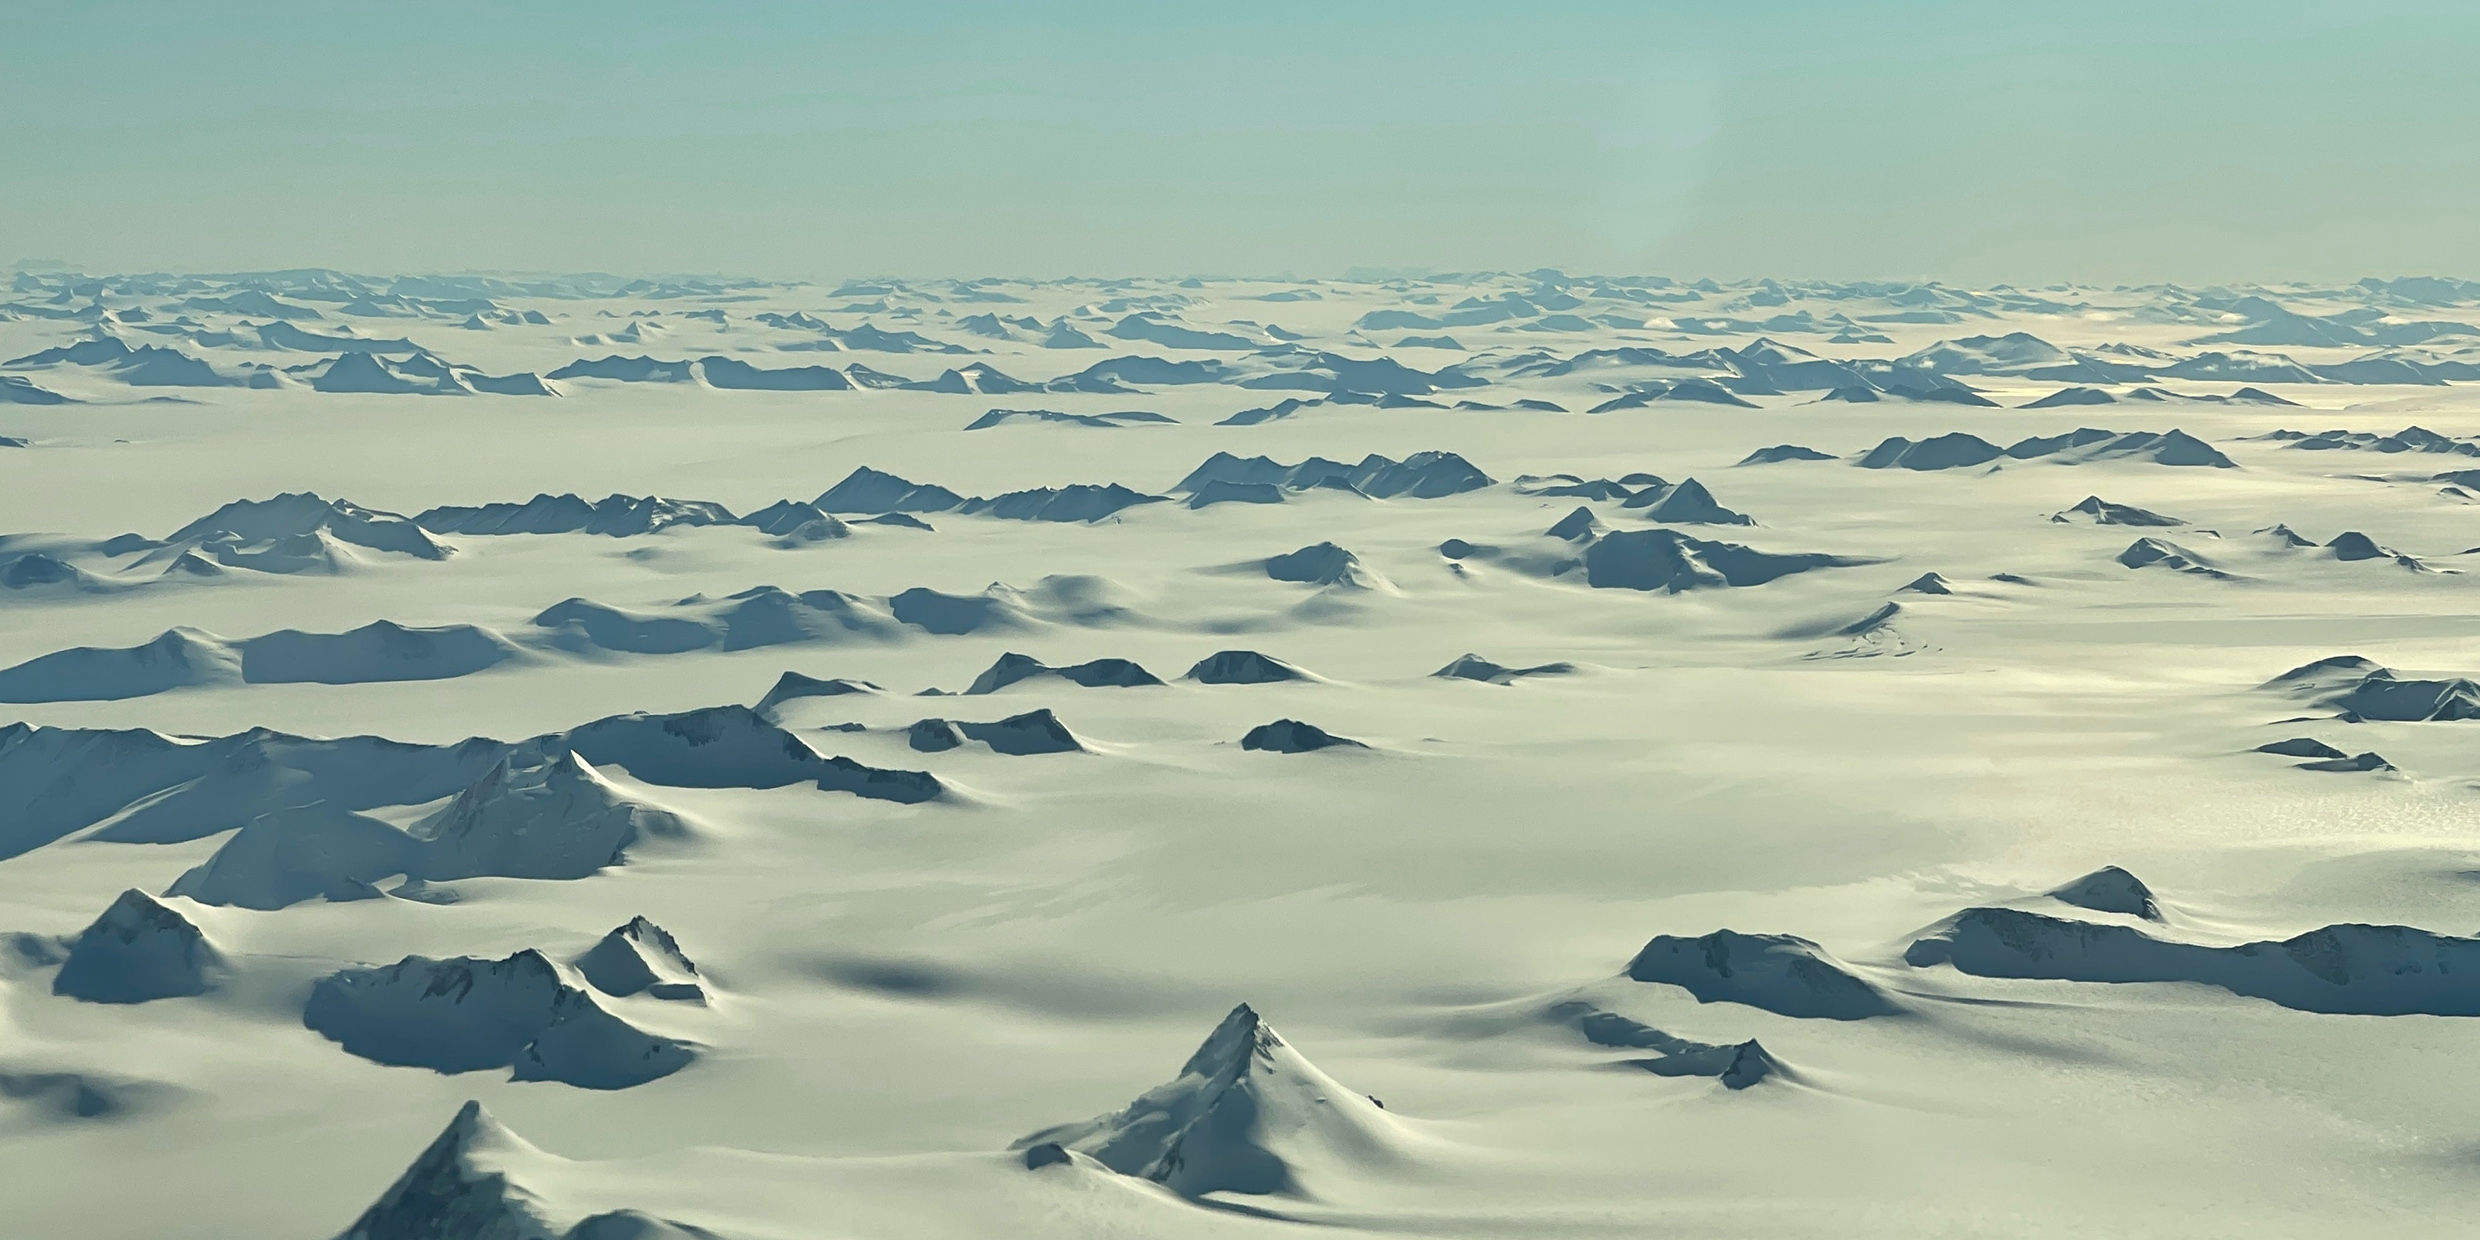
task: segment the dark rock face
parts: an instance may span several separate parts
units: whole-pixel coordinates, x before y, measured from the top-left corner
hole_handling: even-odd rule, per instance
[[[1244,736],[1241,743],[1244,750],[1291,754],[1302,753],[1333,747],[1367,748],[1362,742],[1330,734],[1315,726],[1296,720],[1284,719],[1255,727]]]
[[[1202,684],[1254,684],[1307,679],[1306,674],[1296,667],[1254,651],[1228,649],[1209,656],[1190,668],[1186,678]]]
[[[917,752],[941,752],[956,748],[969,741],[981,742],[1002,755],[1023,756],[1084,751],[1084,745],[1046,708],[987,723],[963,722],[927,718],[912,725],[908,731],[908,741]]]
[[[437,960],[413,955],[388,967],[341,970],[314,985],[302,1022],[352,1053],[375,1062],[453,1073],[508,1067],[513,1079],[558,1081],[595,1090],[627,1088],[675,1073],[697,1056],[689,1044],[644,1033],[600,1008],[588,994],[565,984],[549,960],[530,948],[497,961],[460,957]]]
[[[1656,936],[1629,963],[1626,974],[1631,980],[1678,985],[1702,1002],[1736,1002],[1793,1017],[1850,1020],[1893,1014],[1900,1009],[1880,990],[1829,957],[1816,943],[1790,935],[1740,933],[1723,929],[1699,938]]]
[[[1584,554],[1587,584],[1596,588],[1618,588],[1675,593],[1698,588],[1755,586],[1798,572],[1864,563],[1861,559],[1814,553],[1778,554],[1761,552],[1742,545],[1701,540],[1670,529],[1621,531],[1599,538]]]
[[[226,970],[224,958],[197,927],[176,911],[133,888],[126,891],[74,941],[53,982],[54,993],[91,1002],[124,1004],[200,994],[216,987]]]
[[[2480,939],[2448,936],[2401,925],[2334,924],[2288,939],[2220,947],[2159,938],[2130,926],[2081,922],[2010,908],[1967,908],[1909,946],[1904,959],[1918,968],[1946,964],[1971,975],[2109,983],[2178,981],[2208,984],[2301,1011],[2372,1015],[2480,1016],[2480,992],[2468,980],[2480,966]]]

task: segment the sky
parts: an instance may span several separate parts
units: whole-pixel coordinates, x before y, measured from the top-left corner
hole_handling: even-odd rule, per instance
[[[8,37],[0,80],[0,259],[56,259],[86,270],[596,271],[770,276],[1336,275],[1358,267],[1816,278],[1935,278],[1967,283],[2340,280],[2407,273],[2480,277],[2480,5],[2466,0],[1883,0],[1190,2],[1186,0],[740,0],[730,3],[425,0],[1,0]]]

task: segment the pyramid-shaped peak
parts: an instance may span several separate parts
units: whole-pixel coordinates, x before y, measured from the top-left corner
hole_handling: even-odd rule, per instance
[[[1580,505],[1545,531],[1546,536],[1572,542],[1590,541],[1606,529],[1591,508]]]
[[[1692,477],[1666,489],[1649,487],[1622,503],[1622,508],[1643,508],[1648,519],[1659,522],[1701,524],[1754,525],[1754,518],[1722,506],[1703,483]]]
[[[2184,520],[2138,507],[2106,501],[2094,494],[2078,503],[2053,515],[2051,519],[2056,523],[2086,522],[2098,525],[2145,526],[2169,527],[2186,525]]]
[[[1911,592],[1935,595],[1950,595],[1954,592],[1949,581],[1939,573],[1932,571],[1925,573],[1899,588],[1898,592]]]
[[[2332,551],[2336,559],[2350,561],[2394,557],[2401,554],[2376,542],[2373,538],[2360,531],[2343,531],[2324,545]]]
[[[469,1159],[478,1154],[511,1153],[538,1155],[542,1152],[506,1127],[477,1100],[467,1100],[427,1151],[426,1155],[443,1152],[460,1159]]]
[[[793,671],[786,671],[753,709],[763,717],[785,702],[806,698],[880,693],[882,689],[872,682],[849,678],[815,678]]]
[[[1236,1074],[1246,1068],[1252,1058],[1260,1054],[1267,1054],[1284,1043],[1249,1004],[1242,1002],[1234,1007],[1201,1044],[1182,1068],[1182,1076],[1221,1077]]]
[[[1520,678],[1535,675],[1561,675],[1574,673],[1578,670],[1574,664],[1561,661],[1526,667],[1510,667],[1498,664],[1475,653],[1467,652],[1431,674],[1436,678],[1473,680],[1498,685],[1508,685]]]
[[[204,993],[218,985],[227,969],[223,956],[196,925],[172,908],[135,888],[124,891],[75,941],[54,980],[53,993],[92,1002],[133,1003]]]
[[[1187,678],[1205,684],[1249,684],[1311,679],[1303,670],[1281,660],[1250,650],[1228,650],[1218,652],[1201,660],[1188,671]]]
[[[1725,1087],[1732,1090],[1746,1089],[1776,1075],[1786,1073],[1785,1065],[1763,1047],[1759,1041],[1751,1039],[1734,1047],[1732,1058],[1718,1078]]]
[[[408,833],[425,843],[422,877],[437,880],[491,875],[548,879],[581,878],[624,860],[625,850],[648,837],[681,838],[689,828],[675,814],[634,797],[557,741],[529,763],[520,755],[503,758],[441,810],[413,825]]]
[[[659,945],[663,951],[678,953],[677,943],[668,932],[645,916],[639,914],[614,932],[634,941]]]
[[[671,933],[642,915],[611,931],[574,964],[594,988],[618,998],[642,993],[658,999],[704,1002],[706,997],[697,966],[684,953]]]
[[[555,740],[532,761],[522,752],[504,758],[468,791],[478,801],[509,798],[586,795],[620,799],[624,796],[618,785],[573,751]]]
[[[549,1222],[539,1196],[512,1178],[511,1171],[553,1160],[496,1121],[477,1101],[469,1101],[407,1169],[343,1234],[340,1240],[414,1240],[431,1237],[486,1237],[490,1240],[558,1240],[560,1233]]]
[[[1188,1197],[1217,1192],[1310,1195],[1315,1183],[1331,1176],[1369,1173],[1402,1162],[1402,1125],[1373,1100],[1336,1082],[1293,1049],[1245,1002],[1233,1008],[1191,1055],[1175,1079],[1148,1092],[1117,1112],[1031,1134],[1012,1147],[1024,1151],[1047,1145],[1092,1158],[1113,1171],[1152,1180]]]
[[[194,930],[185,918],[145,892],[132,888],[124,891],[90,927],[92,931],[110,933],[122,943],[131,943],[145,934]]]
[[[2157,922],[2165,919],[2150,889],[2132,873],[2116,865],[2109,865],[2085,875],[2046,894],[2064,903],[2091,910],[2135,916]]]

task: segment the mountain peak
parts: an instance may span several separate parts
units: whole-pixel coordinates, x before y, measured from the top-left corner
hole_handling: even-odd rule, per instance
[[[1401,1161],[1405,1134],[1399,1121],[1368,1096],[1344,1087],[1297,1052],[1245,1002],[1234,1007],[1190,1056],[1175,1079],[1148,1091],[1120,1111],[1034,1133],[1011,1147],[1024,1151],[1047,1145],[1091,1157],[1112,1171],[1156,1181],[1186,1197],[1221,1192],[1315,1196],[1315,1184],[1334,1177],[1382,1170]]]
[[[511,1171],[531,1163],[549,1161],[549,1157],[504,1127],[476,1101],[470,1099],[388,1190],[349,1227],[339,1240],[415,1240],[419,1237],[487,1237],[491,1240],[555,1240],[560,1234],[547,1220],[540,1197],[511,1178]]]

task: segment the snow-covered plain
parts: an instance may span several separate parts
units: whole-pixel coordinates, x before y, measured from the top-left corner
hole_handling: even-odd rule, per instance
[[[212,278],[19,276],[0,317],[1,566],[0,751],[0,1147],[10,1235],[53,1237],[790,1237],[2462,1235],[2480,1179],[2480,751],[2480,552],[2480,285],[2422,278],[2326,288],[2002,289],[1497,275],[1378,282],[929,280],[822,286],[680,280],[380,278],[297,272]]]

